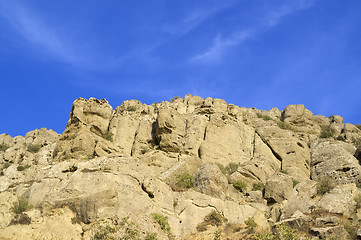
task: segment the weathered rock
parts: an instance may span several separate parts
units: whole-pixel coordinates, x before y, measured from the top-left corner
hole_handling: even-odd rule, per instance
[[[24,137],[18,136],[13,138],[4,134],[0,135],[0,144],[5,145],[0,152],[0,223],[0,238],[21,239],[28,238],[87,239],[92,237],[99,222],[105,222],[117,227],[127,215],[133,226],[140,230],[140,238],[144,238],[147,232],[156,232],[159,239],[168,239],[167,235],[151,215],[156,213],[167,218],[175,239],[212,239],[216,230],[228,232],[237,229],[236,233],[222,233],[222,238],[244,239],[247,234],[246,220],[253,218],[258,224],[257,230],[269,230],[272,225],[286,222],[293,227],[326,238],[342,234],[346,236],[342,219],[349,218],[356,222],[361,218],[361,211],[356,209],[360,192],[355,183],[361,183],[360,171],[361,151],[357,146],[357,139],[361,137],[361,131],[352,124],[344,124],[340,116],[327,117],[314,115],[302,105],[288,105],[282,112],[275,108],[268,111],[246,108],[228,104],[224,100],[187,95],[183,98],[177,97],[169,101],[147,105],[135,100],[126,101],[114,111],[106,100],[88,99],[77,99],[74,103],[65,132],[60,136],[51,130],[41,129],[29,132]],[[28,226],[8,225],[14,217],[11,207],[18,197],[26,197],[31,205],[39,207],[23,214],[32,220]],[[198,233],[196,227],[212,212],[219,214],[223,219],[220,227],[208,226],[206,232]],[[195,177],[195,186],[178,187],[179,176]],[[332,186],[326,193],[319,192],[320,180],[327,177],[332,178]],[[334,139],[319,139],[321,127],[327,127],[335,132]],[[243,181],[248,186],[241,193],[231,185],[236,181]]]
[[[246,125],[236,121],[228,116],[223,114],[213,114],[210,119],[209,123],[207,125],[204,136],[204,140],[201,145],[199,151],[200,158],[205,162],[221,163],[226,166],[229,163],[242,163],[250,160],[252,155],[253,149],[254,129]]]
[[[310,151],[307,144],[303,141],[295,137],[292,131],[284,130],[274,126],[269,126],[267,127],[262,127],[257,129],[257,132],[262,139],[269,147],[272,151],[275,156],[282,162],[282,169],[288,172],[290,176],[299,181],[303,181],[309,179],[310,175]]]
[[[197,172],[195,176],[195,184],[200,191],[205,194],[218,197],[222,195],[227,187],[228,185],[228,181],[226,177],[222,173],[217,165],[213,163],[206,163],[200,167]]]
[[[337,141],[320,141],[312,145],[311,152],[311,164],[312,168],[311,175],[312,179],[317,181],[326,178],[330,178],[335,183],[339,184],[350,183],[358,181],[361,177],[361,167],[357,159],[349,151],[344,148],[349,146],[345,143]]]
[[[266,183],[265,187],[265,191],[264,198],[270,203],[279,203],[289,198],[292,192],[293,186],[292,178],[286,174],[276,173],[270,177]]]
[[[170,109],[164,109],[159,112],[156,124],[156,137],[160,147],[163,151],[170,152],[181,152],[183,149],[183,137],[185,136],[186,126],[186,122],[184,117],[179,114],[176,110]]]

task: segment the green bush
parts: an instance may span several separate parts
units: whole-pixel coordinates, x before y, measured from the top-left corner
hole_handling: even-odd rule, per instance
[[[239,167],[240,164],[235,162],[228,163],[226,167],[220,163],[216,163],[216,164],[219,168],[223,174],[227,175],[231,175],[232,173],[236,172]]]
[[[295,230],[291,228],[286,224],[281,224],[276,226],[276,231],[272,233],[271,232],[264,234],[255,234],[257,235],[253,238],[256,240],[300,240],[300,237],[297,235],[296,230]]]
[[[249,219],[245,221],[245,223],[247,226],[248,231],[250,232],[254,232],[254,230],[257,226],[257,224],[254,219],[250,217],[251,218],[247,218]]]
[[[252,191],[263,191],[264,189],[264,184],[260,182],[256,183],[254,183],[252,189]]]
[[[10,146],[6,144],[2,143],[4,144],[0,144],[0,151],[6,151]]]
[[[216,164],[220,170],[223,174],[226,174],[226,171],[224,165],[220,163],[216,163]]]
[[[134,106],[129,106],[127,109],[127,111],[135,111],[138,109]]]
[[[205,215],[204,221],[198,224],[196,228],[197,230],[197,231],[201,232],[207,230],[207,226],[210,225],[218,227],[222,225],[226,220],[221,214],[214,210],[213,211],[206,216]]]
[[[194,185],[194,176],[188,173],[184,173],[176,176],[177,179],[176,186],[183,189],[187,189],[193,187]]]
[[[107,140],[108,141],[113,142],[113,134],[112,133],[108,131],[107,133],[103,135],[103,138]]]
[[[26,211],[31,209],[32,207],[29,203],[27,198],[21,197],[22,198],[18,198],[18,200],[12,204],[11,211],[16,214],[21,214]]]
[[[322,125],[321,128],[321,132],[319,137],[322,138],[329,138],[334,136],[335,132],[335,131],[328,126],[324,125]]]
[[[28,146],[27,149],[29,152],[34,153],[40,152],[39,151],[41,147],[41,145],[39,144],[32,144]]]
[[[11,163],[9,162],[5,162],[3,165],[2,169],[5,169],[11,166]]]
[[[18,171],[22,171],[30,167],[29,163],[28,165],[19,165],[17,168]]]
[[[152,213],[151,216],[160,226],[162,230],[163,231],[169,236],[167,237],[173,239],[171,231],[171,228],[168,222],[168,217],[161,214],[156,213]]]
[[[287,123],[280,121],[278,121],[276,122],[278,127],[282,129],[287,130],[295,131],[295,130],[292,126]]]
[[[240,180],[239,180],[235,182],[234,181],[233,186],[234,188],[241,192],[243,192],[247,186],[247,184]]]
[[[221,232],[218,230],[217,229],[214,233],[214,237],[213,240],[221,240]]]
[[[322,195],[330,191],[334,186],[330,179],[329,178],[325,178],[321,180],[317,183],[317,193],[321,195]]]
[[[157,233],[147,233],[144,239],[145,240],[157,240]]]
[[[346,141],[345,137],[341,135],[340,135],[338,136],[337,136],[336,140],[341,141]]]
[[[237,171],[237,170],[239,167],[239,163],[232,162],[228,164],[225,168],[226,173],[230,175]]]
[[[170,102],[174,102],[176,100],[182,98],[180,96],[176,96],[172,98],[171,98]]]
[[[271,120],[273,119],[270,117],[270,116],[259,113],[257,113],[257,117],[262,119],[266,121]]]
[[[300,182],[294,179],[293,180],[293,188]]]

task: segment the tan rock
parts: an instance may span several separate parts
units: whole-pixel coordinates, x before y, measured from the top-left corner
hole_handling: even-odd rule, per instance
[[[225,193],[224,192],[228,185],[228,181],[227,179],[216,164],[212,163],[204,163],[198,170],[195,176],[195,184],[198,189],[203,193],[208,195],[218,197]]]
[[[164,151],[169,152],[182,152],[184,144],[183,141],[183,137],[185,136],[186,126],[186,122],[185,117],[181,115],[175,110],[171,108],[167,109],[164,109],[159,112],[156,124],[156,137],[159,143],[160,148]]]
[[[326,178],[330,178],[333,182],[338,184],[345,183],[350,183],[358,181],[361,177],[361,167],[357,159],[353,155],[350,151],[346,150],[344,146],[349,144],[337,141],[320,141],[312,145],[311,154],[311,161],[312,171],[311,175],[312,179],[317,181]]]
[[[288,172],[290,176],[299,181],[303,181],[309,179],[310,175],[310,151],[306,142],[296,138],[292,131],[286,130],[281,129],[275,126],[269,126],[265,127],[261,127],[257,129],[257,132],[264,142],[269,146],[273,153],[282,163],[282,169]]]
[[[264,197],[267,201],[269,203],[280,203],[284,200],[286,200],[291,196],[293,188],[293,184],[292,179],[291,177],[285,174],[280,173],[276,173],[270,177],[266,183],[265,188],[265,192]]]

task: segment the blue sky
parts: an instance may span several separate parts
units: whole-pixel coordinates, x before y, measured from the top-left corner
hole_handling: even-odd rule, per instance
[[[65,128],[73,102],[77,97],[107,99],[114,108],[129,99],[136,99],[149,104],[188,94],[225,99],[228,103],[267,110],[273,107],[281,109],[290,104],[303,104],[315,114],[344,116],[344,122],[361,123],[361,1],[357,0],[203,0],[194,1],[188,0],[53,0],[0,0],[0,61],[1,83],[0,106],[1,110],[0,133],[7,133],[13,136],[22,135],[36,128],[47,127],[61,133]]]

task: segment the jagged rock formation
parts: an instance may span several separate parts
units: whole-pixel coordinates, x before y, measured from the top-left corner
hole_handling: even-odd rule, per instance
[[[36,239],[40,237],[62,239],[100,239],[101,234],[130,234],[125,230],[132,228],[140,238],[150,239],[151,233],[157,233],[157,239],[213,239],[213,232],[218,229],[224,238],[237,239],[245,238],[249,233],[246,220],[253,219],[257,222],[256,232],[268,231],[277,224],[286,223],[299,229],[304,235],[322,237],[336,236],[340,239],[353,239],[361,217],[361,193],[359,188],[361,180],[360,155],[361,129],[351,124],[344,124],[341,116],[326,117],[314,115],[302,105],[290,105],[282,111],[275,108],[268,111],[238,107],[223,100],[187,95],[184,99],[176,98],[171,101],[147,105],[135,100],[126,101],[114,110],[105,99],[75,99],[64,133],[60,135],[51,130],[41,129],[29,132],[24,137],[18,136],[13,138],[5,134],[0,135],[0,165],[2,169],[0,179],[0,239]],[[33,208],[20,214],[14,212],[14,204],[19,199],[26,198]],[[166,229],[154,216],[167,216],[171,231]],[[216,224],[207,222],[208,216],[219,216],[223,219]]]

